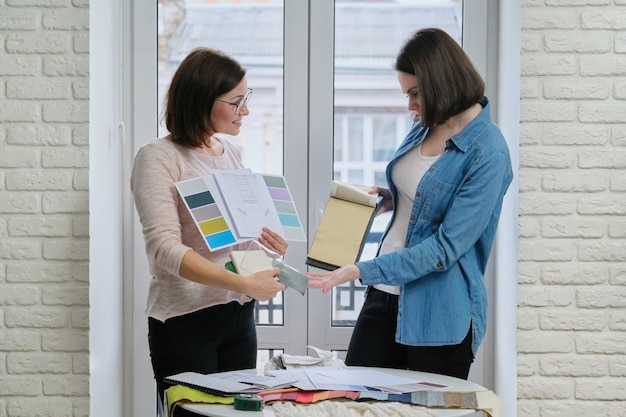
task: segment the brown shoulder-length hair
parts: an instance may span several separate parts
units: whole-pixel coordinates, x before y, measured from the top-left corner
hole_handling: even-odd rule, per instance
[[[211,125],[210,116],[214,102],[220,96],[234,89],[244,78],[246,71],[239,63],[221,51],[208,48],[197,48],[190,52],[181,63],[174,74],[165,98],[166,102],[164,113],[165,124],[174,142],[187,146],[197,147],[202,145],[215,132]]]
[[[402,47],[395,61],[394,70],[415,75],[419,94],[423,100],[424,108],[421,113],[421,124],[426,127],[431,127],[443,123],[451,117],[480,102],[484,96],[485,84],[483,80],[469,58],[458,43],[444,31],[436,28],[426,28],[416,32]]]

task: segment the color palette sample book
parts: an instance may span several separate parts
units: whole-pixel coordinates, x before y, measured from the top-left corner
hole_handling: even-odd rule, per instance
[[[291,194],[283,176],[253,173],[247,170],[235,171],[217,171],[211,175],[189,179],[176,183],[176,187],[199,230],[211,251],[258,238],[262,227],[268,227],[290,241],[305,241],[306,237]]]

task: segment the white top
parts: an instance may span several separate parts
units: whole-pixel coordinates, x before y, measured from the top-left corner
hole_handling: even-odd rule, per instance
[[[381,245],[379,253],[381,255],[401,250],[405,248],[407,236],[407,231],[415,196],[416,189],[421,179],[438,157],[439,156],[425,156],[421,154],[421,144],[398,159],[392,171],[392,180],[396,187],[397,191],[397,197],[394,203],[394,214],[393,221]],[[400,293],[400,287],[383,284],[378,284],[373,287],[385,292],[397,295]]]
[[[233,144],[223,139],[219,139],[225,148],[221,156],[212,156],[194,149],[176,144],[169,140],[162,138],[142,147],[136,155],[131,177],[131,188],[140,222],[142,226],[151,275],[146,311],[147,315],[163,321],[169,318],[186,314],[208,307],[235,301],[242,304],[250,300],[246,295],[224,289],[196,283],[181,277],[178,274],[183,255],[191,248],[215,264],[223,266],[229,259],[230,251],[240,249],[237,245],[211,252],[188,211],[175,186],[175,182],[209,174],[216,169],[227,170],[243,168],[239,151]]]

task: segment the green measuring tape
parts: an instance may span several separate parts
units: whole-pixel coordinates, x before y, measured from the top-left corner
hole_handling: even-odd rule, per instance
[[[234,407],[236,410],[247,411],[260,411],[263,407],[263,400],[260,396],[254,395],[240,394],[234,397]]]

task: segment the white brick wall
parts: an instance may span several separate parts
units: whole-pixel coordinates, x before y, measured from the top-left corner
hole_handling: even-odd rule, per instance
[[[524,417],[626,417],[626,68],[626,0],[523,0],[521,73],[520,206],[518,333],[518,417]]]
[[[63,416],[89,416],[88,287],[88,155],[89,9],[87,0],[0,0],[0,364],[0,417]]]

